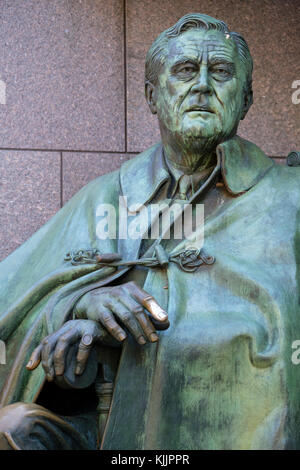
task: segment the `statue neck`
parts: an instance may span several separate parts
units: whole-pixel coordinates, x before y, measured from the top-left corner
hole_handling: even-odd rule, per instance
[[[216,165],[216,156],[215,149],[213,150],[206,148],[192,148],[186,149],[178,147],[177,145],[175,149],[173,145],[163,143],[163,148],[165,156],[170,165],[181,171],[185,174],[191,174],[200,172],[206,169]]]

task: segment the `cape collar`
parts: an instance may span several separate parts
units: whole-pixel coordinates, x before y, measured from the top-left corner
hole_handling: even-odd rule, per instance
[[[264,154],[265,153],[254,144],[237,136],[217,146],[216,150],[221,163],[221,172],[226,189],[233,195],[238,195],[243,193],[258,183],[258,182],[274,164],[272,160]],[[143,205],[147,204],[154,196],[162,185],[169,180],[170,175],[164,163],[161,141],[136,157],[124,163],[121,168],[120,173],[120,183],[123,196],[127,196],[127,206],[130,207],[134,205],[136,210]]]

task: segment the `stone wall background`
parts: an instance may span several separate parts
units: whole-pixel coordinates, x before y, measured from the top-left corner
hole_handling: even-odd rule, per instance
[[[293,82],[300,79],[300,0],[50,0],[2,0],[0,13],[0,120],[0,260],[21,244],[41,226],[84,184],[102,174],[116,169],[126,160],[159,140],[157,123],[145,104],[143,92],[144,59],[147,49],[158,34],[186,13],[198,11],[224,20],[230,28],[244,35],[249,45],[254,61],[254,104],[240,128],[240,135],[255,142],[271,157],[280,160],[292,150],[300,148],[300,105],[292,104]],[[6,104],[1,103],[6,86]]]

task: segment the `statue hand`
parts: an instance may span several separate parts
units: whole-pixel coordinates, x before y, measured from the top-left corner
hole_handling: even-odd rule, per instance
[[[74,312],[77,318],[87,318],[98,322],[117,340],[121,342],[125,339],[127,335],[125,331],[118,322],[119,320],[122,325],[126,327],[140,345],[146,344],[146,340],[153,342],[159,340],[154,326],[145,310],[146,309],[154,320],[157,329],[166,329],[169,325],[167,313],[162,309],[152,296],[138,286],[135,282],[131,281],[118,286],[98,288],[87,293],[82,297],[75,307]]]
[[[80,375],[83,373],[90,353],[94,344],[98,342],[107,344],[110,338],[107,332],[96,322],[89,320],[70,320],[63,325],[59,330],[44,338],[38,347],[34,350],[26,367],[29,370],[34,370],[41,361],[48,381],[54,380],[55,376],[60,376],[64,374],[65,368],[65,360],[70,347],[79,341],[76,362],[75,374]]]

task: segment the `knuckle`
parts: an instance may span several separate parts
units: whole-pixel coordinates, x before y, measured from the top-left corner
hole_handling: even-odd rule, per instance
[[[111,296],[106,296],[108,295],[104,294],[100,297],[102,298],[97,300],[99,301],[93,303],[93,308],[100,309],[106,306],[109,302]]]
[[[59,343],[60,345],[65,346],[67,342],[67,338],[63,336],[61,338],[60,336]]]
[[[138,306],[134,306],[132,309],[132,310],[135,316],[136,315],[140,315],[144,313],[144,310],[142,306],[136,305]]]
[[[115,325],[114,325],[110,327],[110,331],[114,334],[118,334],[120,330],[120,328],[117,324]]]
[[[123,318],[121,319],[125,322],[129,322],[132,318],[132,314],[131,316],[130,312],[127,311],[123,313],[121,317]]]
[[[62,360],[64,353],[63,355],[63,351],[58,351],[54,354],[53,361],[54,359],[54,363],[60,362]]]
[[[104,322],[107,323],[111,320],[111,314],[107,312],[103,312],[102,314],[101,312],[101,317]]]
[[[47,362],[43,361],[42,364],[42,366],[45,372],[48,373],[49,369],[49,364],[48,366]]]

